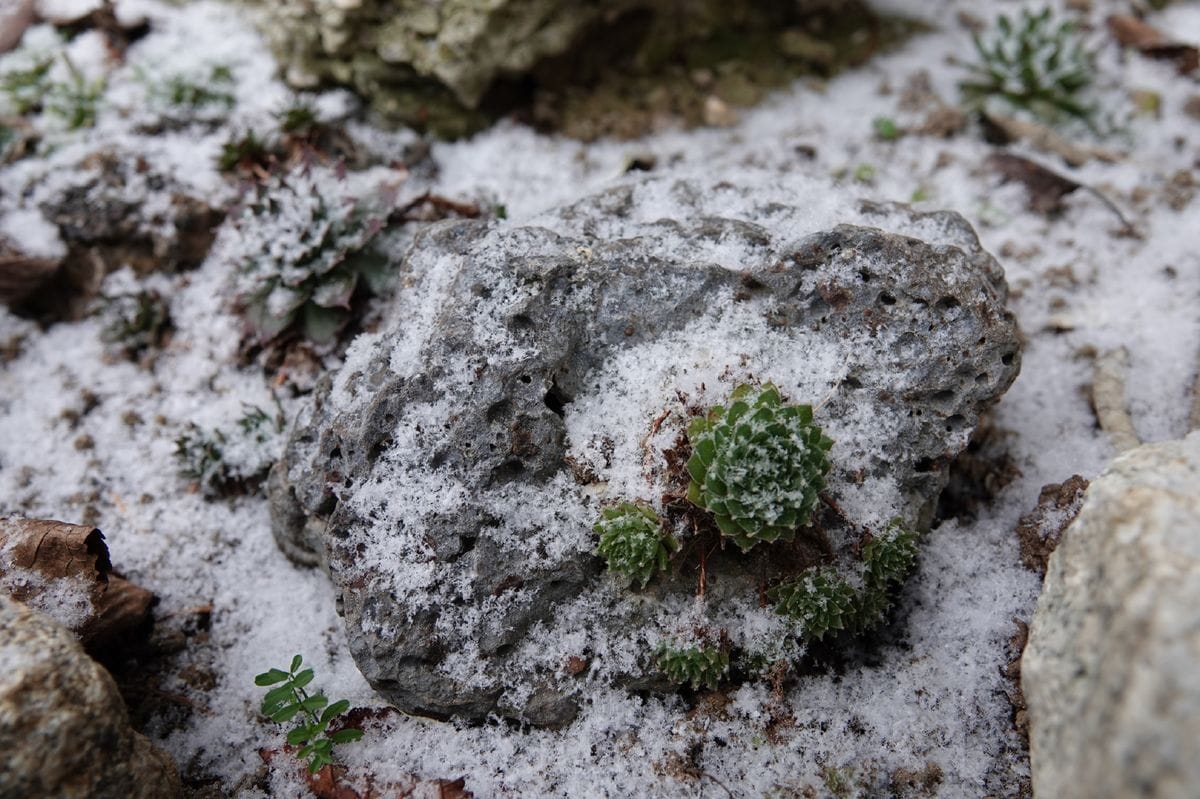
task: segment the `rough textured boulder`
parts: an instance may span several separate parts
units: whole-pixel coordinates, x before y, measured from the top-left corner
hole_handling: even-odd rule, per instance
[[[1022,682],[1030,716],[1033,783],[1037,796],[1105,798],[1151,796],[1163,799],[1195,797],[1200,777],[1200,587],[1200,432],[1183,440],[1145,445],[1122,455],[1089,487],[1083,509],[1052,556],[1023,659]]]
[[[498,103],[529,90],[523,83],[571,75],[594,78],[605,71],[655,68],[666,64],[681,43],[710,37],[749,24],[775,33],[816,10],[847,5],[847,0],[809,0],[788,4],[763,2],[732,4],[711,0],[681,4],[667,0],[611,0],[605,3],[583,3],[576,0],[311,0],[260,1],[267,22],[262,27],[280,59],[289,82],[305,88],[327,81],[351,86],[384,115],[413,125],[427,125],[446,133],[460,133],[476,124],[490,96]],[[792,40],[815,41],[802,30],[789,28]],[[511,85],[496,92],[497,84],[506,81]],[[720,51],[728,59],[728,41]]]
[[[180,779],[171,758],[130,727],[126,707],[110,674],[86,654],[68,630],[17,602],[0,595],[0,747],[5,752],[0,771],[0,797],[61,797],[65,799],[166,799],[181,795]]]
[[[780,618],[760,602],[762,583],[858,552],[864,534],[897,519],[914,528],[927,527],[951,460],[964,448],[979,415],[998,399],[1018,372],[1019,346],[1002,272],[961,216],[841,200],[824,184],[758,175],[752,187],[667,177],[619,186],[521,226],[471,221],[439,224],[419,235],[403,265],[407,285],[390,332],[357,339],[342,370],[300,417],[270,484],[275,534],[285,552],[304,563],[324,562],[338,588],[352,651],[365,676],[405,711],[480,719],[495,712],[545,726],[569,721],[581,683],[664,688],[651,663],[654,647],[704,628],[750,657],[779,658]],[[683,550],[671,572],[636,593],[602,570],[591,527],[603,503],[634,498],[676,509],[686,421],[746,381],[772,381],[793,401],[817,404],[817,421],[834,440],[828,509],[794,545],[764,548],[748,559],[678,524]]]

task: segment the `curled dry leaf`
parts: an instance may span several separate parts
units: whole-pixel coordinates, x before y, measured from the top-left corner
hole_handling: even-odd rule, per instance
[[[1081,188],[1092,195],[1110,210],[1123,225],[1118,234],[1140,238],[1139,233],[1112,200],[1096,189],[1062,175],[1027,158],[1006,152],[998,152],[989,156],[985,163],[988,168],[1000,175],[1005,182],[1014,181],[1022,183],[1028,191],[1030,209],[1043,214],[1054,214],[1063,211],[1063,198]]]
[[[71,628],[90,651],[100,655],[127,633],[143,624],[148,617],[154,594],[114,574],[103,534],[99,529],[50,520],[0,519],[0,586],[15,599],[49,611],[50,591],[65,584],[69,590],[86,598],[87,608],[82,617],[72,619]]]
[[[1134,48],[1147,57],[1170,61],[1174,63],[1179,74],[1185,75],[1193,72],[1200,68],[1200,51],[1196,46],[1172,40],[1160,31],[1133,15],[1110,15],[1107,20],[1108,28],[1116,40],[1124,46]]]

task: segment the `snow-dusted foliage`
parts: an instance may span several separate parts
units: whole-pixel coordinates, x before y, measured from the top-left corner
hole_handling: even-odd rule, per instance
[[[331,343],[350,320],[352,303],[357,293],[377,293],[386,283],[388,260],[369,246],[384,224],[383,213],[371,198],[358,199],[349,194],[349,187],[329,170],[303,168],[259,186],[228,227],[221,243],[221,256],[236,270],[235,301],[255,336],[264,343],[294,331],[317,343]]]

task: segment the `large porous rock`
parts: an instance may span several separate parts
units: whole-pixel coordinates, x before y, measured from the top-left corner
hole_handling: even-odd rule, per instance
[[[826,184],[755,174],[745,184],[666,177],[621,185],[521,226],[473,221],[437,224],[418,236],[402,266],[406,285],[391,331],[357,339],[343,368],[300,416],[270,486],[275,533],[285,551],[301,562],[324,562],[337,587],[352,650],[363,673],[388,699],[407,711],[481,719],[493,712],[548,726],[568,721],[584,683],[664,688],[652,663],[655,648],[702,634],[759,664],[792,654],[787,624],[761,601],[765,585],[817,564],[856,559],[865,535],[898,519],[912,528],[927,527],[951,461],[964,448],[980,413],[996,401],[1017,374],[1020,347],[1001,270],[960,216],[843,200]],[[747,558],[689,521],[681,498],[687,422],[746,382],[773,382],[790,401],[817,404],[816,419],[834,442],[826,508],[793,544],[758,548]],[[668,573],[637,592],[603,570],[591,527],[603,503],[638,499],[662,509],[683,547]]]
[[[1200,555],[1200,433],[1193,433],[1183,440],[1145,445],[1120,456],[1088,489],[1083,508],[1052,555],[1023,659],[1022,680],[1030,717],[1033,785],[1037,796],[1098,799],[1141,796],[1163,799],[1195,797],[1200,782]]]
[[[682,4],[668,0],[610,0],[604,3],[582,3],[577,0],[436,0],[258,0],[266,20],[262,27],[277,53],[290,83],[307,88],[327,81],[353,87],[386,117],[456,135],[479,123],[493,106],[501,107],[528,94],[533,86],[573,78],[593,82],[610,72],[665,71],[682,43],[713,40],[708,50],[727,67],[741,56],[729,50],[739,40],[730,31],[746,34],[747,46],[761,51],[765,41],[770,48],[781,30],[793,34],[778,45],[799,41],[837,53],[836,47],[797,27],[815,12],[857,4],[848,0],[806,0],[796,3],[728,3],[710,0]],[[695,67],[696,55],[686,61]]]
[[[125,706],[111,675],[85,653],[70,631],[22,604],[0,594],[0,748],[5,753],[0,763],[0,797],[61,797],[65,799],[168,799],[182,794],[179,776],[172,759],[131,728]]]

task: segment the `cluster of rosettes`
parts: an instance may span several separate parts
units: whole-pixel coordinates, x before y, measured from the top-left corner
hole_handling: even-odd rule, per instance
[[[745,384],[734,390],[730,407],[717,406],[690,424],[687,433],[693,450],[687,466],[691,479],[687,496],[691,502],[710,511],[719,529],[745,552],[760,542],[791,541],[798,527],[810,521],[830,467],[826,454],[833,444],[813,422],[813,412],[809,405],[785,405],[777,388],[769,384],[760,389]]]
[[[917,534],[895,521],[886,530],[863,545],[862,554],[864,567],[860,586],[856,588],[847,578],[831,567],[816,567],[808,570],[798,577],[774,587],[767,593],[777,612],[798,622],[806,638],[822,639],[826,634],[843,631],[864,632],[878,625],[890,605],[889,591],[906,577],[915,564],[917,552]]]
[[[690,423],[687,432],[692,451],[686,466],[689,478],[686,498],[695,506],[709,512],[716,527],[744,553],[759,544],[793,541],[799,529],[811,522],[831,467],[827,455],[833,443],[814,422],[811,406],[785,403],[775,385],[741,385],[733,392],[728,406],[717,406]],[[768,595],[779,614],[795,622],[795,634],[809,640],[841,631],[862,632],[880,623],[889,605],[889,591],[907,575],[915,563],[917,536],[896,521],[878,535],[867,535],[860,547],[861,572],[826,565],[814,567],[770,589]],[[594,528],[599,538],[598,553],[605,558],[611,571],[645,587],[656,574],[668,568],[671,555],[680,547],[652,507],[625,501],[603,510]],[[714,688],[730,666],[729,646],[722,638],[723,644],[661,646],[654,657],[659,670],[676,684]]]
[[[275,179],[258,189],[256,198],[245,205],[224,242],[226,256],[237,265],[236,302],[257,339],[264,343],[295,331],[318,344],[332,342],[350,319],[351,302],[357,292],[376,293],[387,280],[387,259],[369,247],[384,222],[358,203],[329,191],[337,182],[332,175],[302,172]]]

